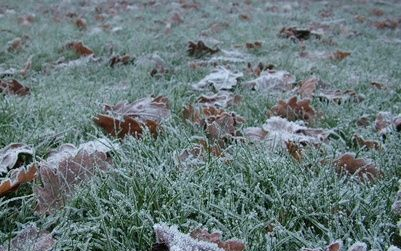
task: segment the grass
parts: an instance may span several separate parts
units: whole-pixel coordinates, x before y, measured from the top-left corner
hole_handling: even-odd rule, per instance
[[[222,231],[225,238],[239,238],[246,242],[248,250],[298,250],[302,247],[322,247],[334,240],[342,239],[347,247],[356,241],[364,241],[371,249],[384,250],[391,245],[401,245],[396,224],[398,218],[391,210],[401,175],[400,133],[388,134],[383,151],[367,151],[353,148],[347,144],[355,131],[370,139],[382,140],[372,128],[358,129],[354,121],[365,113],[373,119],[380,110],[400,114],[401,99],[399,58],[401,29],[376,29],[372,22],[399,17],[401,5],[395,2],[370,1],[366,3],[346,1],[321,2],[309,1],[288,2],[284,4],[255,1],[249,6],[241,2],[237,5],[226,1],[201,2],[198,10],[183,11],[184,22],[173,28],[170,34],[164,34],[165,25],[159,21],[167,20],[177,9],[171,1],[159,1],[140,10],[119,11],[117,16],[106,19],[112,26],[123,28],[120,32],[90,33],[99,23],[95,18],[97,1],[19,1],[3,0],[0,9],[15,10],[0,17],[0,46],[0,66],[5,69],[12,68],[20,69],[31,54],[33,66],[27,77],[17,79],[33,89],[28,97],[0,96],[0,148],[12,142],[28,143],[35,148],[36,158],[44,158],[51,149],[63,143],[77,144],[106,135],[92,123],[92,117],[101,111],[103,103],[113,104],[123,100],[133,101],[149,95],[167,95],[172,103],[172,117],[164,128],[164,133],[155,140],[147,135],[141,141],[130,137],[121,143],[121,149],[114,151],[114,168],[85,183],[66,208],[48,217],[35,214],[36,199],[31,195],[32,184],[23,185],[17,192],[0,199],[0,243],[7,243],[25,223],[34,222],[42,228],[52,231],[57,239],[56,250],[149,250],[155,239],[152,228],[155,223],[164,222],[178,225],[183,232],[201,226]],[[210,66],[194,70],[187,65],[190,59],[185,52],[188,41],[195,40],[214,23],[229,23],[228,28],[209,36],[220,41],[220,48],[227,49],[253,41],[262,41],[263,47],[255,51],[240,50],[252,56],[251,63],[270,63],[295,75],[298,81],[314,74],[331,88],[354,89],[366,97],[361,104],[347,103],[342,105],[324,104],[314,99],[313,106],[325,116],[314,123],[313,127],[334,128],[344,136],[344,141],[332,140],[329,147],[321,151],[308,149],[305,161],[300,164],[283,151],[271,149],[264,143],[232,145],[228,151],[229,161],[211,155],[204,165],[191,169],[178,168],[174,160],[178,153],[192,144],[191,136],[204,134],[182,122],[181,108],[200,95],[191,91],[190,84],[202,78],[214,67]],[[304,41],[308,51],[334,51],[338,49],[352,52],[345,61],[311,60],[299,57],[300,44],[276,36],[280,29],[287,26],[308,27],[315,22],[328,22],[332,28],[323,39],[333,39],[338,45],[333,46],[314,39]],[[359,156],[372,159],[384,173],[384,177],[373,184],[362,184],[353,178],[336,176],[331,164],[320,164],[320,158],[334,159],[335,155],[347,151],[359,152]],[[243,96],[242,104],[232,109],[247,119],[245,126],[261,126],[267,118],[266,111],[280,99],[290,97],[289,92],[277,97],[239,88],[234,92]],[[58,58],[77,59],[76,55],[60,50],[66,42],[79,39],[93,49],[101,61],[71,68],[55,69],[52,65]],[[157,53],[172,71],[161,78],[152,78],[149,73],[154,65],[139,60]],[[107,65],[110,45],[116,53],[128,53],[136,56],[137,64],[112,68]],[[74,12],[88,20],[88,31],[79,31],[64,14]],[[6,42],[25,35],[29,37],[27,44],[19,52],[8,52]],[[35,22],[29,28],[18,25],[18,17],[29,13],[36,14]],[[387,90],[376,90],[369,86],[374,80],[388,85]],[[371,14],[373,8],[381,8],[386,16],[378,17]],[[332,10],[333,16],[323,19],[319,13],[323,10]],[[247,64],[232,64],[231,68],[243,71]],[[266,11],[270,5],[278,5],[279,12]],[[356,15],[365,16],[366,20],[360,23],[355,20]],[[238,17],[246,13],[251,19],[245,22]],[[287,5],[292,8],[286,12],[282,11]],[[61,21],[52,21],[59,16]]]

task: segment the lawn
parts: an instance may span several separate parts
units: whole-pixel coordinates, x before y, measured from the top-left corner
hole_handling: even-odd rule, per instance
[[[0,195],[0,250],[202,250],[237,251],[222,240],[240,240],[247,250],[300,250],[304,248],[323,248],[336,241],[342,242],[345,250],[358,241],[366,244],[369,250],[387,250],[392,245],[401,247],[400,229],[397,225],[401,210],[394,210],[401,173],[401,67],[401,3],[397,1],[340,0],[336,1],[299,0],[295,1],[182,1],[36,0],[1,0],[0,8],[0,149],[16,142],[24,144],[29,153],[10,153],[17,158],[10,166],[0,150],[0,184],[15,179],[15,170],[35,168],[34,176]],[[59,182],[60,205],[44,201],[41,192],[49,181],[42,170],[51,170],[57,174],[63,160],[70,164],[79,159],[79,168],[92,170],[76,180]],[[82,144],[97,139],[106,144],[107,151],[95,144],[102,159],[82,160],[79,156]],[[199,229],[221,232],[223,238],[214,244],[210,237],[193,235]],[[120,111],[113,105],[127,101],[125,109],[138,100],[144,107],[131,105],[135,115]],[[76,146],[68,155],[61,148],[57,162],[50,156],[66,143]],[[181,238],[195,245],[210,245],[214,248],[191,249],[189,244],[171,244]],[[26,86],[25,93],[11,90],[12,79]],[[158,227],[167,229],[173,240],[157,236]],[[136,131],[122,122],[131,120],[140,125]],[[33,223],[36,234],[21,235]],[[223,95],[222,101],[210,101],[210,95]],[[99,119],[109,118],[107,125]]]

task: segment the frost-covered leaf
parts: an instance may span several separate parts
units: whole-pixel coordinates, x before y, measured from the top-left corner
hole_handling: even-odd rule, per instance
[[[135,59],[134,57],[127,54],[123,54],[125,55],[116,55],[112,56],[109,60],[109,63],[110,67],[113,67],[117,65],[124,65],[131,64],[133,63]]]
[[[218,92],[219,93],[208,95],[201,95],[197,100],[197,102],[208,106],[213,106],[219,108],[226,108],[232,106],[238,105],[241,102],[242,98],[240,95],[235,95],[229,92],[222,91]]]
[[[0,197],[4,195],[17,189],[20,185],[31,181],[35,179],[37,175],[37,170],[36,165],[32,164],[27,167],[23,166],[12,170],[10,173],[9,177],[5,179],[0,182]]]
[[[16,80],[15,79],[9,80],[1,80],[0,78],[0,93],[6,93],[4,94],[12,95],[25,96],[30,94],[30,88],[23,85]]]
[[[237,80],[242,77],[243,77],[243,74],[239,72],[235,73],[223,67],[218,67],[220,68],[216,69],[211,73],[197,83],[193,84],[192,87],[195,90],[201,91],[208,90],[211,88],[213,91],[226,90],[232,90],[237,84]]]
[[[365,139],[361,136],[357,134],[354,134],[354,136],[352,138],[353,143],[357,146],[362,147],[366,147],[364,148],[378,150],[381,148],[380,142],[375,140],[367,140]]]
[[[210,55],[219,52],[219,48],[213,49],[205,45],[206,44],[202,41],[194,42],[190,41],[188,44],[188,47],[187,52],[189,56],[196,57],[201,57],[205,55]]]
[[[343,173],[351,175],[357,175],[361,180],[365,180],[372,181],[382,176],[382,172],[373,164],[366,160],[361,158],[356,158],[355,154],[351,153],[344,153],[337,158],[334,162],[335,168],[337,173]]]
[[[35,188],[34,192],[38,200],[38,206],[37,210],[41,213],[52,213],[57,209],[62,208],[69,199],[74,194],[76,187],[94,175],[97,170],[104,170],[109,167],[111,161],[107,154],[112,148],[112,146],[104,145],[105,141],[98,140],[81,144],[78,148],[73,145],[69,144],[62,145],[58,150],[51,153],[47,160],[42,161],[38,164],[39,168],[39,174],[41,182],[43,186]]]
[[[27,157],[29,157],[33,155],[33,149],[29,146],[24,144],[18,143],[14,143],[8,145],[0,150],[0,176],[5,173],[6,173],[11,169],[16,168],[22,165]]]
[[[300,95],[301,97],[306,98],[312,98],[318,86],[320,81],[319,79],[315,77],[311,77],[311,78],[306,79],[301,82],[299,87],[297,88],[296,93]]]
[[[104,110],[108,114],[100,114],[95,117],[94,122],[108,133],[114,136],[122,138],[130,134],[140,138],[143,133],[143,128],[148,128],[153,136],[157,136],[158,130],[161,122],[169,117],[171,112],[170,111],[168,98],[164,96],[159,96],[155,98],[147,98],[141,99],[133,103],[123,102],[117,104],[113,106],[105,105]]]
[[[48,251],[52,250],[53,246],[55,245],[56,241],[48,231],[40,230],[33,224],[27,226],[20,232],[11,240],[10,247],[7,242],[0,246],[0,251],[23,251],[27,250],[32,251]]]
[[[375,129],[381,134],[386,134],[390,132],[394,129],[400,132],[401,130],[401,116],[395,116],[389,112],[379,112],[376,117],[375,124]]]
[[[301,120],[309,121],[314,119],[316,113],[314,109],[310,104],[311,101],[308,99],[303,99],[298,101],[296,96],[292,96],[288,101],[280,100],[279,99],[278,104],[273,107],[272,108],[269,113],[278,116],[285,118],[286,118],[290,121]]]
[[[279,36],[285,38],[289,38],[293,40],[307,40],[312,37],[319,39],[321,38],[321,35],[311,31],[307,29],[301,29],[294,27],[285,27],[281,29],[279,33]]]
[[[207,230],[197,230],[193,231],[190,235],[182,233],[178,230],[177,226],[172,226],[170,227],[163,223],[154,225],[154,229],[156,236],[156,241],[160,246],[167,247],[169,251],[241,251],[245,250],[245,246],[242,241],[235,240],[221,241],[221,233],[217,233],[217,232],[209,234]]]
[[[267,71],[263,71],[258,78],[245,82],[243,85],[252,89],[267,92],[275,92],[279,91],[283,92],[286,91],[291,90],[295,81],[295,77],[288,72],[284,71],[269,70]]]
[[[359,242],[356,242],[351,246],[348,248],[348,251],[366,251],[368,250],[367,245],[366,243],[361,242],[357,241]]]
[[[332,102],[340,105],[346,102],[354,102],[358,103],[363,101],[366,98],[362,95],[358,94],[353,90],[348,90],[350,89],[346,90],[340,90],[330,91],[323,93],[320,94],[316,96],[320,101],[325,102]]]

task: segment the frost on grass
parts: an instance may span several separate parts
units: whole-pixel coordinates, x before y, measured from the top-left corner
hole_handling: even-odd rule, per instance
[[[156,240],[157,244],[153,247],[152,251],[163,250],[160,248],[165,248],[164,250],[175,251],[243,251],[245,247],[244,243],[238,240],[233,240],[221,241],[221,233],[216,232],[210,233],[206,230],[197,230],[193,231],[190,235],[182,233],[178,230],[177,226],[169,226],[164,223],[154,225],[154,229],[156,236]]]

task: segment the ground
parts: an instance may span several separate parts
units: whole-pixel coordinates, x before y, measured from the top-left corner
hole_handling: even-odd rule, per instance
[[[396,223],[398,218],[391,208],[396,196],[401,175],[400,134],[393,127],[384,133],[375,130],[375,120],[378,112],[390,112],[395,118],[401,111],[401,71],[399,61],[401,53],[401,4],[396,1],[314,1],[310,0],[286,1],[153,1],[54,1],[2,0],[0,4],[0,66],[1,80],[15,79],[30,89],[30,96],[8,95],[6,91],[0,96],[0,148],[14,142],[25,143],[34,149],[34,163],[44,160],[51,150],[65,143],[80,144],[96,138],[108,138],[120,146],[112,154],[112,167],[84,182],[63,207],[50,214],[37,213],[37,196],[32,191],[42,183],[39,178],[0,198],[0,243],[6,245],[28,223],[34,223],[41,229],[51,232],[55,241],[54,250],[149,250],[155,241],[153,226],[158,222],[176,226],[184,233],[199,227],[222,231],[224,239],[234,238],[244,241],[247,250],[298,250],[304,247],[323,247],[335,240],[342,240],[346,247],[357,241],[365,242],[370,249],[385,250],[391,245],[401,245]],[[259,63],[290,72],[297,84],[312,76],[320,79],[321,91],[350,89],[363,96],[363,100],[349,100],[340,103],[323,101],[316,96],[310,98],[316,117],[306,123],[308,127],[334,130],[336,136],[319,147],[307,146],[302,150],[302,159],[298,160],[284,148],[276,147],[265,141],[233,140],[217,155],[210,153],[198,164],[186,165],[176,160],[182,151],[194,146],[194,136],[207,137],[206,131],[182,118],[182,109],[203,94],[191,87],[220,65],[243,74],[232,92],[243,97],[241,103],[226,109],[243,117],[245,121],[235,129],[242,133],[246,127],[261,127],[271,115],[270,110],[281,100],[286,100],[294,95],[294,90],[279,92],[254,91],[241,84],[257,77],[258,73],[249,72],[248,62],[254,69]],[[156,138],[147,132],[140,139],[130,136],[118,140],[93,123],[93,118],[102,112],[104,104],[114,104],[126,100],[131,102],[154,95],[168,97],[171,114],[161,125]],[[347,151],[377,166],[381,173],[373,182],[336,172],[333,161]],[[189,41],[202,41],[212,48],[240,53],[242,61],[207,63],[215,55],[190,56],[187,51]],[[285,27],[305,29],[313,33],[310,38],[285,37],[279,33]],[[73,41],[81,41],[95,53],[89,58],[76,53],[66,45]],[[380,147],[374,150],[352,143],[355,134],[377,141]],[[127,54],[134,58],[132,62],[110,66],[111,56]],[[356,123],[361,116],[367,116],[367,127],[359,127]],[[332,58],[336,51],[352,53],[345,58]],[[247,48],[246,43],[260,42],[260,48]],[[21,71],[30,59],[31,66],[26,73]],[[17,70],[10,74],[3,73],[12,68]],[[13,47],[16,37],[21,39]],[[381,89],[371,83],[380,83]]]

